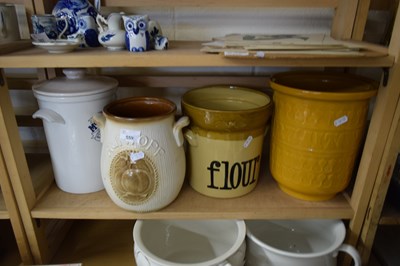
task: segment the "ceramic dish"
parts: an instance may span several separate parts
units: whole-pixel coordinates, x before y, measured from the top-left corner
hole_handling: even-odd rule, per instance
[[[55,41],[45,42],[32,42],[32,44],[36,46],[46,50],[50,53],[67,53],[72,51],[78,47],[81,43],[80,41],[72,40],[53,40]]]

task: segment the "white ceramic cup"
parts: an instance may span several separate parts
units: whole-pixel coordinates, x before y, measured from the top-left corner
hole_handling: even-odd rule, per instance
[[[360,256],[354,247],[343,243],[346,232],[343,222],[339,220],[279,220],[273,221],[252,220],[246,221],[247,231],[247,239],[246,262],[246,266],[262,266],[266,265],[287,266],[330,266],[337,265],[336,257],[339,251],[347,252],[353,259],[356,266],[361,266],[361,261]]]
[[[137,266],[243,266],[246,248],[245,235],[246,227],[243,220],[138,220],[135,224],[133,232],[134,240],[134,253]]]

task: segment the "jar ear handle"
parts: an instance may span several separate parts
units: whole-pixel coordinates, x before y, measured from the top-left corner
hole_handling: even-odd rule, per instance
[[[189,117],[185,116],[183,116],[174,124],[173,129],[173,134],[178,147],[180,147],[183,145],[184,141],[183,133],[182,132],[182,128],[188,125],[189,125],[190,122]]]
[[[43,108],[35,112],[32,116],[34,118],[40,118],[46,121],[46,122],[53,123],[65,124],[66,123],[64,119],[61,115],[51,109]]]

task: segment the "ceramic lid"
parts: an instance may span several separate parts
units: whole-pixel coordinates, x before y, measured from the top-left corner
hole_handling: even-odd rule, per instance
[[[43,96],[56,97],[69,97],[84,96],[103,93],[110,90],[114,90],[118,86],[118,82],[114,79],[109,77],[90,75],[85,74],[85,69],[64,69],[63,72],[65,75],[65,77],[59,77],[49,80],[40,83],[33,86],[33,90],[35,94]]]

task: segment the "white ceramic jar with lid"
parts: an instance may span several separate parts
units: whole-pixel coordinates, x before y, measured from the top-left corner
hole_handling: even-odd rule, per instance
[[[118,83],[114,78],[86,74],[84,69],[63,69],[65,76],[42,82],[33,86],[33,91],[40,108],[32,117],[43,119],[43,124],[52,162],[56,185],[65,192],[81,194],[95,192],[104,189],[100,171],[100,158],[101,152],[100,131],[91,117],[102,111],[103,107],[116,98],[116,92]]]

